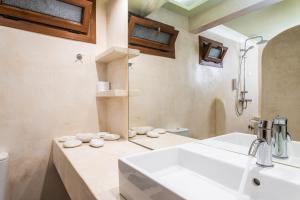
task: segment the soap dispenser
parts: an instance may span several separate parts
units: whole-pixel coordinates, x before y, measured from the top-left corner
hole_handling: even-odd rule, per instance
[[[287,130],[287,118],[277,115],[273,120],[272,133],[273,133],[272,142],[272,155],[277,158],[288,158],[288,144],[290,140],[290,138],[289,134]]]

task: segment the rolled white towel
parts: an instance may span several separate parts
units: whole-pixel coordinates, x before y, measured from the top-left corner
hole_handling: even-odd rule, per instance
[[[72,139],[74,140],[68,140],[63,143],[63,147],[66,148],[72,148],[80,146],[82,143],[81,141],[77,139]]]
[[[147,134],[148,137],[154,138],[158,138],[160,136],[158,132],[152,131],[148,131]]]
[[[157,128],[151,131],[156,132],[160,134],[165,134],[166,132],[166,130],[161,128]]]
[[[91,142],[89,141],[97,136],[93,133],[79,133],[77,134],[76,135],[76,139],[77,139],[83,142],[84,143],[86,143]]]
[[[91,147],[98,148],[103,146],[104,145],[104,141],[101,139],[91,139],[90,143],[89,144]]]
[[[100,132],[96,133],[97,138],[105,138],[103,137],[107,134],[111,134],[108,132]]]
[[[128,137],[131,138],[135,137],[137,134],[137,132],[132,130],[129,130],[128,133]]]
[[[65,142],[69,140],[73,140],[77,138],[74,136],[63,136],[58,138],[57,137],[58,142]]]
[[[149,131],[153,130],[155,128],[151,126],[142,126],[140,127],[132,127],[131,130],[136,131],[138,135],[144,135]]]
[[[103,139],[106,140],[111,141],[120,139],[120,135],[114,134],[106,134]]]

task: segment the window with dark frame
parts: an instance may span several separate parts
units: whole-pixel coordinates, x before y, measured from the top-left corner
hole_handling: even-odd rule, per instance
[[[199,64],[216,67],[222,68],[223,66],[223,60],[227,52],[228,48],[222,45],[224,44],[221,43],[216,41],[200,36],[199,37]]]
[[[96,17],[95,13],[96,9],[96,0],[0,0],[0,25],[43,34],[59,37],[80,41],[91,43],[96,43]]]
[[[130,14],[129,17],[129,25],[128,39],[130,48],[139,49],[142,53],[159,56],[167,57],[171,58],[175,58],[175,42],[177,38],[179,32],[173,27],[150,19],[144,18]]]

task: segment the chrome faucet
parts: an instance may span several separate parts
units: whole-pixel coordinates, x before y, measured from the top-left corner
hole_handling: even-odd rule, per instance
[[[257,139],[253,141],[251,145],[249,150],[248,155],[255,157],[256,155],[257,160],[256,164],[262,167],[271,167],[273,166],[272,159],[272,122],[263,120],[262,119],[259,123],[257,131]]]
[[[273,120],[272,133],[273,134],[272,141],[272,155],[277,158],[288,158],[288,143],[290,140],[290,136],[287,130],[287,118],[277,115]]]

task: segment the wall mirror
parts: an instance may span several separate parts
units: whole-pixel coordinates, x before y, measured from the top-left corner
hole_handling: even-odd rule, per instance
[[[298,126],[300,107],[300,69],[297,65],[299,61],[300,45],[299,39],[300,31],[300,19],[296,8],[300,6],[300,2],[293,0],[289,1],[283,1],[246,14],[212,28],[201,31],[191,30],[191,22],[196,14],[192,13],[180,12],[167,2],[157,9],[147,12],[142,16],[174,27],[178,32],[175,48],[175,60],[164,56],[144,54],[130,60],[129,75],[129,139],[133,142],[151,149],[156,149],[191,142],[195,142],[239,153],[247,154],[251,143],[256,137],[255,132],[258,120],[263,119],[272,121],[278,115],[286,117],[288,121],[288,130],[293,141],[289,143],[289,158],[283,159],[273,158],[274,162],[280,163],[300,168],[300,131]],[[226,53],[222,61],[222,67],[215,62],[205,63],[199,62],[199,36],[218,42],[226,48]],[[214,5],[212,2],[201,5],[210,10]],[[136,10],[130,10],[129,4],[129,10],[138,14],[144,13]],[[211,55],[220,54],[220,52],[212,51]],[[277,22],[273,24],[275,17]]]

